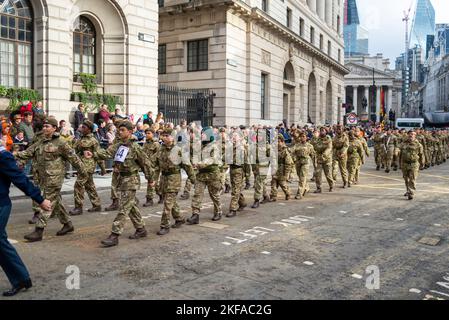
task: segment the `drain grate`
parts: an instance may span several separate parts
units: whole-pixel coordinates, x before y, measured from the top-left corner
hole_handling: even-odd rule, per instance
[[[419,240],[418,241],[419,243],[430,246],[438,246],[442,240],[441,237],[437,236],[431,236],[427,237],[423,237]]]

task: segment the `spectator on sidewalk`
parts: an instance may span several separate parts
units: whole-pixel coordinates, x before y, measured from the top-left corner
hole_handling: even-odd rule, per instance
[[[33,116],[32,112],[25,112],[24,115],[23,121],[19,124],[19,129],[24,132],[25,138],[28,143],[30,143],[33,141],[34,135],[33,120]]]
[[[84,122],[85,118],[84,111],[85,113],[85,107],[82,103],[78,105],[78,109],[75,113],[74,118],[74,127],[76,131],[75,134],[75,138],[78,139],[79,137],[78,129],[83,122]]]

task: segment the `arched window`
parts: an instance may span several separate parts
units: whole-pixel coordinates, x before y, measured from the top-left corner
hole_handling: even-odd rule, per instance
[[[28,0],[0,0],[0,85],[8,87],[13,87],[32,88],[32,53],[33,31],[33,19],[31,6]]]
[[[73,36],[74,42],[73,46],[74,50],[73,60],[74,64],[73,66],[74,74],[84,73],[91,74],[96,74],[96,61],[95,57],[96,53],[96,34],[95,29],[93,25],[88,18],[82,16],[77,19],[75,23],[75,27]]]

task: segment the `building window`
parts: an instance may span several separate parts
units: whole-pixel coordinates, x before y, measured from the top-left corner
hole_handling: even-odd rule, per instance
[[[292,10],[289,8],[287,8],[286,15],[286,24],[288,28],[291,28],[292,16]]]
[[[338,49],[338,62],[341,63],[341,49]]]
[[[74,50],[73,61],[73,66],[74,74],[86,73],[87,74],[96,74],[96,32],[94,27],[90,20],[83,16],[81,16],[76,20],[75,24],[75,28],[73,36],[73,40],[74,42],[73,46]]]
[[[158,50],[158,73],[161,74],[165,74],[166,72],[166,44],[161,44],[163,45],[159,45]]]
[[[267,113],[267,103],[268,83],[268,75],[263,73],[261,75],[261,119],[266,119]]]
[[[313,45],[315,42],[315,31],[313,27],[311,27],[310,30],[310,43]]]
[[[31,6],[28,0],[17,0],[15,1],[7,0],[5,1],[0,1],[0,18],[1,22],[0,43],[0,85],[7,87],[13,87],[32,88],[32,54],[33,32],[33,19]]]
[[[300,18],[299,23],[299,28],[300,36],[303,37],[304,37],[304,32],[305,24],[304,19]]]
[[[188,43],[188,57],[187,55],[188,63],[188,72],[197,71],[201,71],[208,70],[208,40],[206,39],[202,40],[190,41]]]
[[[340,34],[340,27],[341,29],[340,25],[341,23],[340,19],[341,20],[339,15],[337,15],[337,33]]]
[[[323,52],[324,48],[324,38],[322,34],[320,34],[320,40],[319,44],[320,50],[322,50]]]
[[[268,12],[268,0],[262,0],[262,9],[264,12]]]
[[[332,54],[331,47],[331,41],[328,41],[327,48],[327,53],[330,58],[331,56],[331,52]]]

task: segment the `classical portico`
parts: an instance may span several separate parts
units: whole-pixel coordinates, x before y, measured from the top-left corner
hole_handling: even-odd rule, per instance
[[[352,72],[345,76],[346,104],[353,107],[352,110],[358,114],[359,116],[364,113],[368,114],[369,120],[376,122],[380,122],[381,102],[381,93],[384,92],[385,111],[388,115],[389,110],[392,109],[395,101],[394,95],[400,94],[400,88],[396,88],[394,84],[395,80],[395,76],[387,72],[383,71],[364,65],[352,62],[345,65]]]

